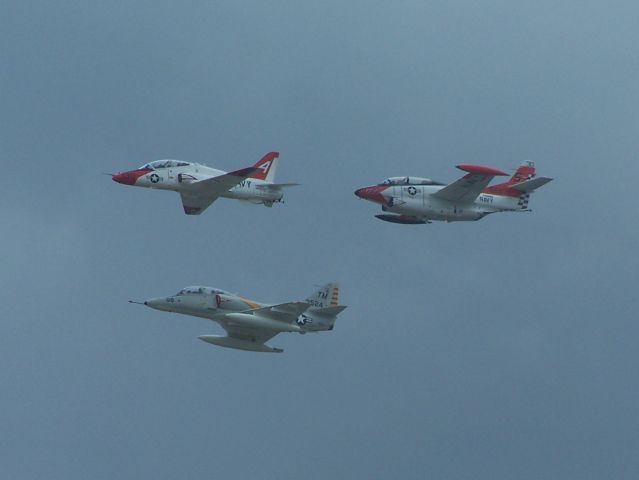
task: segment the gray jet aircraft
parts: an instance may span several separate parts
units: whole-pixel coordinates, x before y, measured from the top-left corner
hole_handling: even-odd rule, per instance
[[[282,353],[282,349],[269,346],[264,343],[281,332],[305,333],[332,330],[337,317],[346,307],[338,304],[339,286],[335,283],[329,283],[321,288],[304,301],[299,301],[277,304],[263,304],[216,288],[197,286],[186,287],[173,296],[153,298],[142,302],[129,301],[132,303],[139,303],[158,310],[194,316],[216,321],[227,332],[227,336],[205,335],[197,337],[206,342],[223,347],[252,351]]]

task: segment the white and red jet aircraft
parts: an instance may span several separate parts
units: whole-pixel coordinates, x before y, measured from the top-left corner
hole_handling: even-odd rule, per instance
[[[271,338],[282,332],[294,332],[302,334],[309,332],[332,331],[337,317],[347,306],[339,305],[339,286],[335,283],[329,283],[310,295],[306,300],[277,304],[263,304],[219,289],[198,286],[186,287],[173,296],[154,298],[142,302],[130,301],[130,303],[139,303],[158,310],[194,316],[216,321],[227,332],[227,336],[204,335],[197,337],[208,343],[224,347],[250,351],[279,353],[284,350],[264,344]]]
[[[221,197],[241,200],[270,207],[283,199],[283,187],[298,185],[293,183],[274,183],[275,174],[279,153],[271,152],[264,155],[254,166],[230,172],[226,172],[203,165],[175,160],[158,160],[147,164],[137,169],[112,175],[114,181],[127,185],[174,191],[180,193],[184,210],[187,215],[199,215],[216,200]]]
[[[354,192],[358,197],[380,204],[383,211],[392,213],[376,215],[379,219],[390,222],[404,224],[425,224],[435,220],[450,222],[455,221],[473,221],[478,220],[491,213],[501,212],[530,211],[528,207],[529,197],[532,192],[553,179],[545,177],[535,177],[535,167],[533,162],[524,162],[507,182],[491,186],[487,186],[495,176],[508,176],[508,174],[496,169],[483,166],[464,164],[456,166],[468,174],[448,185],[419,177],[392,177],[377,185],[361,188]]]

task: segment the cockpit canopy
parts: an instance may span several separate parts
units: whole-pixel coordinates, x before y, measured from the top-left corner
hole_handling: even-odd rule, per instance
[[[194,286],[191,286],[181,289],[175,296],[193,295],[214,294],[212,295],[221,294],[230,295],[228,292],[218,289],[208,287]]]
[[[403,185],[445,185],[445,184],[431,180],[431,179],[419,177],[407,177],[391,177],[378,184],[380,186]]]
[[[172,168],[186,166],[190,165],[190,163],[176,160],[158,160],[146,164],[140,168],[140,170],[144,169],[148,169],[155,170],[166,168]]]

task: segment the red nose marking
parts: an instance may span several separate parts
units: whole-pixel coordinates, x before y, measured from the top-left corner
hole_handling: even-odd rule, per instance
[[[358,189],[353,193],[360,198],[378,203],[387,203],[387,199],[381,194],[388,187],[384,186],[371,186]]]
[[[127,185],[134,185],[139,177],[140,177],[153,170],[149,169],[141,169],[137,170],[123,172],[113,175],[112,179],[116,182]]]

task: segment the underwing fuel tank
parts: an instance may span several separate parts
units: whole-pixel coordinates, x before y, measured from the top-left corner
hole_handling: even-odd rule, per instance
[[[295,324],[291,324],[252,314],[242,313],[230,313],[224,315],[223,320],[224,322],[229,324],[254,328],[271,330],[277,332],[300,332],[301,328]]]
[[[401,215],[380,214],[374,216],[381,220],[393,223],[406,224],[426,224],[427,222],[418,218],[407,216]]]
[[[210,335],[203,335],[198,337],[200,339],[208,343],[223,347],[243,350],[261,352],[282,353],[282,349],[270,347],[266,345],[251,342],[229,337]]]

